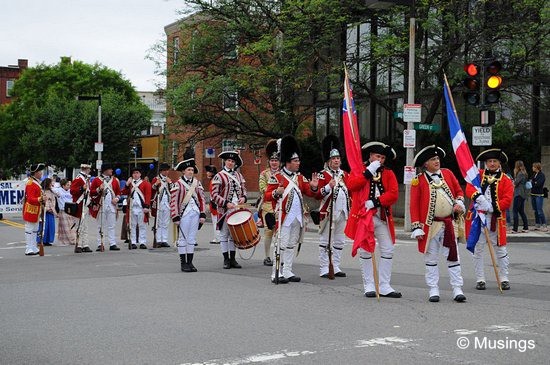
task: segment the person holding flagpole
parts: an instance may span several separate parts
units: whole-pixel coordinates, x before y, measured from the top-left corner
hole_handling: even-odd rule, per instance
[[[458,181],[450,169],[441,168],[441,160],[445,155],[445,150],[435,145],[424,147],[414,158],[414,166],[424,170],[411,181],[411,193],[410,212],[412,233],[411,238],[417,238],[419,251],[424,254],[425,268],[425,279],[429,289],[429,302],[436,302],[440,301],[438,260],[441,254],[446,257],[450,281],[453,291],[453,299],[457,302],[465,302],[466,298],[462,290],[463,282],[458,251],[454,220],[461,214],[465,213],[464,195]]]
[[[500,290],[510,290],[508,271],[509,259],[506,247],[507,240],[506,231],[506,210],[510,208],[513,200],[514,189],[512,180],[504,174],[500,165],[508,162],[508,157],[501,149],[493,148],[484,151],[477,156],[477,160],[485,163],[485,169],[480,169],[481,181],[481,192],[469,183],[466,188],[466,193],[471,199],[476,211],[484,212],[486,216],[487,227],[489,231],[488,237],[495,250],[498,267],[498,277],[500,281]],[[476,290],[485,290],[486,286],[483,255],[487,241],[487,235],[481,233],[473,251],[473,256],[476,279]],[[466,233],[468,237],[472,229],[472,211],[466,217]]]
[[[396,177],[393,171],[384,165],[387,159],[395,160],[396,154],[393,148],[381,142],[374,141],[363,145],[362,149],[364,154],[365,166],[362,170],[362,175],[352,175],[348,180],[348,187],[353,194],[354,202],[346,230],[353,232],[357,230],[358,217],[363,208],[367,211],[371,211],[374,236],[378,242],[380,253],[380,261],[378,269],[374,265],[373,256],[375,245],[368,249],[359,249],[364,289],[364,295],[369,298],[377,296],[376,287],[376,274],[379,279],[379,296],[393,298],[401,298],[402,294],[392,288],[390,284],[395,240],[395,233],[392,209],[392,205],[398,201],[398,185]]]

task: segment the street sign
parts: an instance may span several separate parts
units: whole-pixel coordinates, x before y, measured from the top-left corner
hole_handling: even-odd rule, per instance
[[[414,148],[416,145],[416,131],[413,129],[407,129],[403,131],[403,147],[406,148]]]
[[[103,143],[99,142],[96,142],[94,146],[94,151],[97,152],[103,152],[103,147],[104,147]]]
[[[418,124],[414,124],[414,129],[416,130],[429,131],[434,132],[438,132],[442,129],[441,128],[439,124],[432,124],[416,123]]]
[[[422,105],[420,104],[404,104],[403,117],[403,121],[405,122],[420,123],[421,121],[421,109]]]
[[[205,149],[205,158],[215,158],[215,149],[213,147],[209,147]]]
[[[472,127],[472,145],[475,146],[491,146],[492,144],[492,128],[491,126],[487,127],[473,126],[475,127]]]
[[[249,148],[252,150],[260,150],[264,148],[264,145],[259,143],[254,143],[256,144],[249,144]]]
[[[416,175],[416,170],[414,166],[404,166],[404,180],[403,178],[404,184],[410,184],[412,180]]]

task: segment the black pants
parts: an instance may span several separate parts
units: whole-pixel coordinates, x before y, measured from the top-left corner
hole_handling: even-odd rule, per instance
[[[514,198],[513,207],[513,230],[517,232],[518,231],[519,219],[518,215],[520,215],[522,219],[523,223],[523,228],[524,230],[528,230],[528,222],[524,209],[525,200],[523,197],[519,196],[515,196]]]

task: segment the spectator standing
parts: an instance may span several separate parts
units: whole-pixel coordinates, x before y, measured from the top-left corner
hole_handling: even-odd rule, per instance
[[[514,187],[513,214],[513,226],[512,233],[518,233],[519,220],[519,216],[521,216],[523,224],[523,228],[521,232],[528,232],[528,221],[524,210],[525,200],[527,199],[528,191],[525,186],[528,179],[528,175],[525,168],[523,161],[519,160],[515,162],[514,172],[513,170],[514,177],[513,181]]]
[[[53,181],[51,178],[47,178],[42,181],[42,186],[44,193],[44,203],[46,212],[45,217],[45,224],[43,232],[43,246],[51,246],[55,239],[55,218],[57,217],[56,206],[56,196],[52,189],[53,185]],[[37,236],[37,243],[39,243],[40,238]],[[40,225],[38,229],[43,229]]]
[[[535,162],[532,166],[533,176],[531,181],[532,185],[530,194],[531,198],[531,202],[535,217],[535,230],[539,230],[547,232],[548,230],[543,207],[544,205],[544,194],[545,176],[542,170],[542,166],[540,162]]]
[[[76,240],[76,233],[73,227],[75,221],[73,217],[64,211],[65,203],[68,202],[72,202],[72,196],[70,192],[71,181],[65,179],[61,179],[59,187],[55,187],[52,189],[57,196],[59,211],[58,215],[59,219],[58,228],[58,245],[74,245]]]

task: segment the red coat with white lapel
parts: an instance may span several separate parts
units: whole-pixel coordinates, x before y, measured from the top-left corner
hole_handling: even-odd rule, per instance
[[[142,180],[138,187],[141,192],[143,197],[143,201],[141,203],[143,209],[149,209],[151,200],[151,185],[148,181]],[[127,183],[125,187],[121,192],[122,195],[128,195],[128,199],[132,199],[134,190],[132,183],[133,179],[128,179]],[[126,211],[126,218],[127,218],[133,204],[133,202],[130,202]],[[144,214],[144,222],[148,222],[149,218],[149,214]]]
[[[278,187],[281,186],[286,189],[290,183],[288,176],[282,170],[271,176],[270,180],[269,180],[267,189],[264,197],[267,201],[271,202],[277,219],[279,218],[279,213],[276,209],[277,200],[281,197],[274,198],[273,194]],[[315,197],[318,189],[312,190],[308,179],[298,172],[295,176],[295,182],[302,194],[305,194],[306,196]],[[289,198],[291,194],[287,194],[287,195],[282,202],[282,211],[281,222],[277,222],[277,226],[283,222],[291,208],[292,202]],[[304,213],[302,209],[302,214]]]
[[[85,187],[90,187],[88,178],[87,178],[81,173],[71,182],[70,191],[72,196],[73,202],[77,202],[86,191]],[[76,215],[77,218],[81,218],[85,199],[82,199],[78,205],[78,209]]]
[[[361,210],[365,210],[365,202],[369,200],[372,178],[366,178],[363,174],[365,170],[358,174],[351,174],[347,181],[347,186],[351,193],[352,205],[350,215],[345,230],[346,235],[353,240],[357,229],[358,214]],[[396,203],[399,195],[397,179],[393,171],[387,167],[383,167],[380,171],[382,184],[384,191],[375,202],[376,206],[383,209],[384,213],[392,239],[392,242],[395,243],[395,233],[392,209],[392,205]]]
[[[91,184],[90,189],[90,198],[92,202],[89,208],[90,215],[94,218],[96,218],[98,214],[101,202],[101,192],[98,191],[98,189],[104,182],[104,178],[101,176],[97,176],[99,177],[94,178]],[[111,180],[112,180],[111,185],[112,193],[115,195],[111,198],[115,198],[116,196],[120,196],[121,193],[119,179],[112,175]]]
[[[211,196],[211,201],[215,203],[217,207],[217,214],[220,219],[223,218],[226,212],[226,208],[227,204],[232,202],[229,199],[231,193],[236,194],[238,198],[244,197],[246,202],[247,192],[245,184],[246,182],[241,172],[235,171],[233,176],[237,182],[228,176],[224,168],[223,170],[219,172],[212,178],[210,190]]]
[[[421,228],[424,232],[422,238],[418,240],[418,251],[425,254],[427,243],[427,239],[434,216],[434,210],[429,208],[435,204],[435,200],[432,200],[431,188],[425,173],[421,173],[414,178],[411,183],[411,194],[410,209],[411,225],[412,229]],[[463,191],[451,170],[444,168],[440,168],[443,180],[447,185],[455,200],[459,199],[463,200],[464,195]]]
[[[317,192],[315,198],[321,201],[319,212],[320,212],[320,219],[321,221],[328,216],[330,205],[331,200],[333,197],[334,187],[328,195],[324,195],[324,187],[329,184],[332,178],[332,174],[329,170],[325,169],[319,175],[319,183]],[[340,189],[339,190],[338,194],[344,194],[346,195],[348,214],[350,207],[350,200],[347,185],[350,175],[346,171],[342,171],[341,179],[341,183],[346,187],[346,190]]]
[[[182,179],[178,179],[174,184],[173,182],[170,192],[170,202],[171,218],[173,219],[180,216],[183,212],[184,209],[183,202],[188,190]],[[200,216],[206,218],[205,211],[205,200],[204,189],[201,183],[198,179],[194,178],[198,183],[192,196],[191,199],[194,199],[199,208]]]
[[[38,222],[41,211],[41,204],[39,201],[39,199],[42,194],[42,188],[39,182],[33,177],[29,177],[28,181],[25,187],[25,203],[23,209],[23,219],[28,222],[34,223]]]
[[[496,187],[496,196],[492,196],[493,204],[493,209],[497,209],[492,213],[497,215],[497,232],[498,246],[504,246],[507,244],[506,225],[506,210],[510,208],[513,202],[514,190],[514,186],[512,180],[505,174],[501,172],[500,177],[496,178],[494,183]],[[466,194],[473,202],[478,195],[476,188],[472,184],[467,184],[466,189]],[[468,211],[465,221],[466,236],[468,236],[471,228],[471,219],[472,213]],[[481,169],[479,171],[482,184],[485,178],[485,170]],[[488,226],[491,224],[488,221]]]

